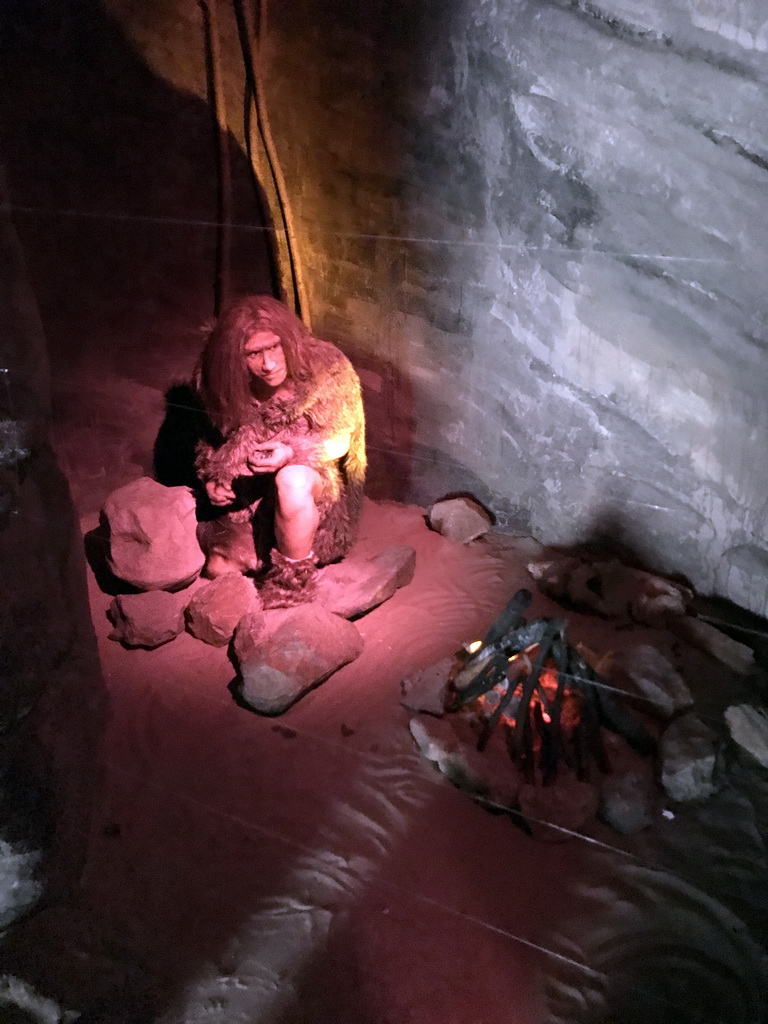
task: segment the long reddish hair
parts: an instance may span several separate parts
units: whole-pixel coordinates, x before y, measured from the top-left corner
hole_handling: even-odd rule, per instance
[[[311,377],[311,349],[314,338],[301,320],[282,303],[271,296],[260,295],[243,297],[235,301],[223,312],[210,334],[202,354],[198,371],[198,389],[205,409],[213,425],[224,435],[245,424],[253,407],[253,395],[250,387],[251,379],[245,362],[244,347],[253,334],[260,331],[270,331],[280,338],[285,356],[288,377],[299,382]]]

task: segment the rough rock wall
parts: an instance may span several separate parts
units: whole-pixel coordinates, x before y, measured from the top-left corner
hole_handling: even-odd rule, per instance
[[[50,419],[48,365],[38,310],[27,280],[20,244],[7,213],[0,209],[0,578],[2,582],[0,593],[0,932],[33,907],[47,884],[49,896],[60,895],[76,880],[82,864],[98,770],[98,745],[105,707],[105,696],[95,652],[95,641],[87,607],[82,544],[65,479],[58,468],[47,440]],[[0,203],[9,201],[0,183]]]
[[[684,572],[701,590],[719,592],[758,612],[766,613],[768,481],[763,465],[768,429],[764,242],[766,221],[768,22],[760,0],[728,4],[721,0],[449,0],[421,5],[399,0],[358,3],[267,0],[260,61],[272,133],[282,161],[314,327],[358,350],[373,412],[372,446],[394,496],[426,501],[452,488],[471,489],[495,508],[502,526],[529,529],[543,541],[565,544],[608,534],[654,567]]]

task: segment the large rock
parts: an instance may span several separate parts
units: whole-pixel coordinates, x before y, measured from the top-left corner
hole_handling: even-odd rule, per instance
[[[348,619],[355,618],[376,607],[393,596],[397,589],[411,582],[415,568],[415,550],[409,546],[392,545],[374,558],[364,561],[350,557],[337,564],[328,566],[320,571],[317,588],[316,600],[329,611]]]
[[[129,647],[155,648],[173,639],[184,630],[184,610],[189,597],[187,593],[170,593],[163,590],[133,595],[119,595],[112,602],[108,613],[114,628],[108,637]]]
[[[755,666],[753,649],[737,641],[702,619],[687,616],[668,623],[675,634],[693,646],[704,651],[734,671],[740,674],[747,674],[753,670]]]
[[[529,564],[527,568],[541,591],[556,600],[564,599],[575,606],[589,609],[607,618],[630,618],[647,625],[661,627],[685,614],[693,595],[688,588],[659,576],[627,566],[615,559],[607,561],[594,561],[568,556]]]
[[[31,985],[22,979],[12,975],[1,975],[0,980],[0,1021],[22,1024],[72,1024],[81,1016],[77,1012],[65,1010],[53,1000],[43,996]]]
[[[578,779],[573,772],[561,768],[552,784],[546,786],[539,783],[525,783],[520,787],[519,800],[520,809],[534,838],[549,842],[565,842],[572,838],[591,822],[597,812],[599,800],[598,792],[592,784]]]
[[[640,699],[644,710],[652,710],[665,718],[670,718],[677,712],[691,707],[694,699],[683,679],[666,657],[651,645],[641,644],[611,656],[607,673],[609,681],[617,687],[635,695]]]
[[[622,774],[607,776],[602,782],[598,814],[601,819],[619,833],[628,835],[636,833],[652,824],[654,810],[657,800],[657,790],[652,780],[634,771],[630,771]]]
[[[363,637],[354,625],[317,604],[313,603],[267,613],[253,612],[246,615],[235,631],[234,648],[241,679],[241,698],[254,710],[263,714],[276,715],[285,711],[310,689],[322,682],[338,669],[359,656],[364,646]]]
[[[660,742],[661,761],[662,765],[661,780],[664,790],[671,799],[678,801],[700,800],[712,795],[716,788],[713,779],[716,760],[715,736],[700,719],[692,714],[687,714],[671,724],[665,731]]]
[[[490,531],[493,524],[488,512],[477,502],[466,495],[439,501],[432,506],[428,513],[428,521],[431,528],[446,537],[460,544],[466,544]]]
[[[725,718],[729,728],[732,739],[751,754],[763,767],[768,768],[768,719],[763,711],[750,705],[743,704],[729,707],[725,712]]]
[[[251,580],[238,573],[231,573],[217,578],[199,590],[186,607],[185,617],[187,630],[196,638],[214,646],[225,646],[231,639],[238,624],[248,612],[259,610],[260,602],[257,592]]]
[[[187,487],[165,487],[146,476],[119,488],[111,494],[104,505],[103,514],[109,526],[110,542],[109,566],[115,576],[143,590],[174,590],[183,588],[196,578],[203,567],[205,559],[196,538],[195,498]]]

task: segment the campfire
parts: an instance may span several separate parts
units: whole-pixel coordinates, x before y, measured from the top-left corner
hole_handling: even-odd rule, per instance
[[[539,777],[545,786],[554,782],[560,765],[565,765],[580,779],[588,779],[593,766],[605,774],[611,770],[601,735],[601,725],[623,737],[637,752],[646,755],[654,751],[654,739],[621,704],[576,648],[569,645],[565,637],[565,620],[540,618],[527,623],[523,616],[533,597],[528,590],[522,589],[515,594],[482,640],[469,644],[449,675],[445,710],[473,715],[480,726],[477,749],[484,750],[496,728],[503,730],[509,754],[527,781]]]

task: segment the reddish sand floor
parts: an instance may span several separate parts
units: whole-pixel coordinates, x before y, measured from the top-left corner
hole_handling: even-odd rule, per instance
[[[110,709],[97,758],[101,772],[80,890],[65,906],[39,914],[19,955],[25,974],[71,1007],[102,1005],[97,1020],[282,1024],[535,1024],[545,1021],[640,1020],[628,1010],[636,1001],[648,1021],[718,1020],[680,1015],[692,984],[711,1002],[710,978],[738,1010],[728,1024],[751,1021],[752,990],[763,985],[759,958],[738,917],[707,897],[727,887],[717,865],[734,863],[734,832],[754,830],[754,807],[730,785],[709,819],[721,819],[696,841],[699,812],[678,808],[637,841],[620,837],[596,821],[586,836],[553,845],[530,838],[509,819],[483,810],[439,775],[416,751],[400,701],[400,680],[481,634],[518,586],[533,587],[525,562],[540,551],[533,540],[493,534],[462,547],[429,530],[421,508],[367,501],[357,551],[370,557],[389,544],[410,544],[418,551],[415,581],[357,623],[366,640],[363,654],[277,719],[263,718],[236,705],[228,686],[235,673],[226,653],[185,635],[154,651],[126,650],[109,639],[108,602],[89,569],[90,601]],[[162,390],[102,369],[82,376],[78,416],[93,423],[89,447],[79,447],[71,419],[59,418],[57,442],[88,532],[109,489],[149,469],[151,442],[162,417]],[[569,613],[570,636],[601,652],[627,642],[670,642],[649,630],[618,630],[594,617]],[[602,1005],[603,969],[610,979],[614,951],[620,950],[623,1018],[575,1014]],[[700,711],[714,710],[723,674],[689,651],[685,663],[700,685]],[[727,904],[742,914],[764,865],[740,842],[741,875]],[[683,981],[649,997],[659,1016],[649,1015],[643,992],[671,963]],[[562,614],[562,610],[536,593],[531,615]],[[684,857],[698,842],[695,872]],[[701,968],[702,948],[717,967]],[[647,968],[649,942],[658,963]]]

